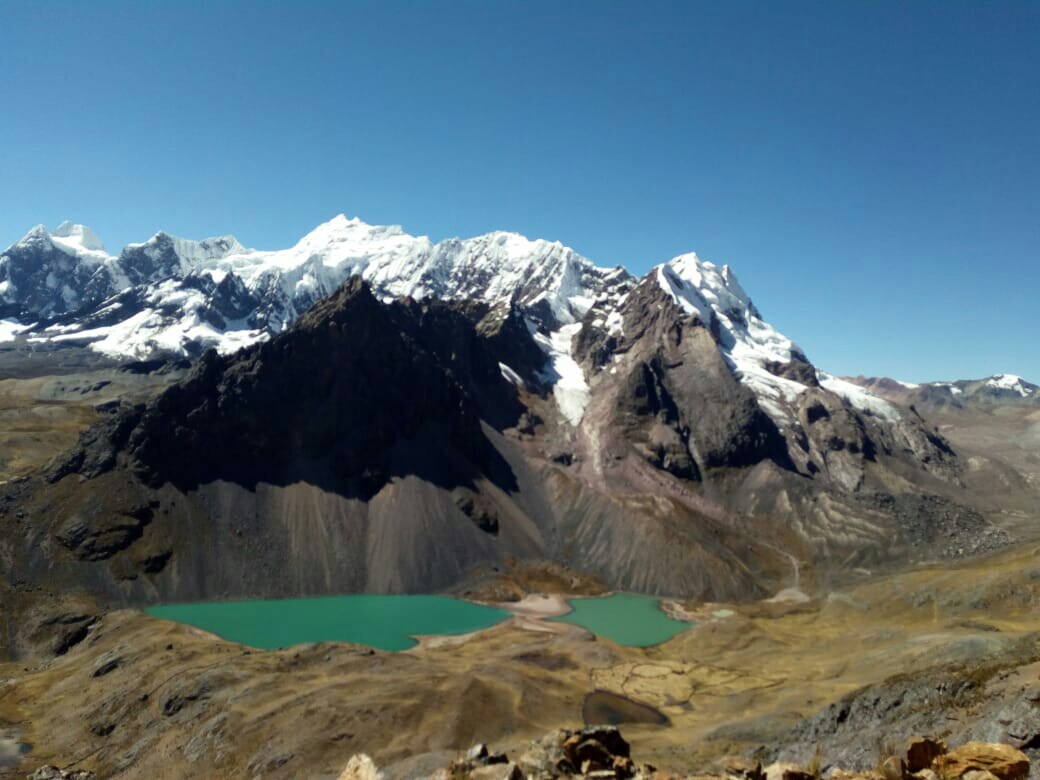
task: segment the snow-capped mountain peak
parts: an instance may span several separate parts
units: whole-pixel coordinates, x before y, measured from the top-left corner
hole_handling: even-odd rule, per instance
[[[64,240],[63,242],[85,250],[105,252],[105,248],[103,243],[93,230],[86,226],[68,221],[64,221],[52,233],[52,238]]]
[[[30,229],[21,239],[6,250],[5,255],[18,248],[55,248],[72,257],[96,263],[110,259],[101,241],[91,229],[83,225],[66,221],[50,232],[45,225],[41,224]]]
[[[739,378],[756,392],[763,406],[779,424],[791,419],[790,406],[806,387],[805,382],[784,375],[784,369],[794,362],[808,364],[799,346],[764,321],[729,265],[719,266],[701,259],[692,251],[657,267],[654,272],[661,287],[687,314],[695,315],[716,334],[722,353]]]
[[[1002,390],[1014,392],[1024,398],[1032,395],[1036,393],[1037,387],[1025,381],[1022,377],[1011,374],[996,374],[986,380],[986,382],[990,387]]]
[[[46,226],[42,224],[38,224],[29,230],[16,242],[9,247],[8,250],[12,249],[16,247],[34,245],[43,242],[51,242],[51,235]]]

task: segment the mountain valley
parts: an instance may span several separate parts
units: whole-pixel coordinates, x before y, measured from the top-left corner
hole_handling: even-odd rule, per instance
[[[920,733],[1004,741],[1002,709],[1036,687],[1040,519],[1040,388],[1012,375],[923,385],[829,375],[764,319],[731,270],[684,254],[637,278],[622,269],[601,269],[565,246],[506,233],[438,242],[339,216],[281,252],[248,250],[230,236],[191,242],[161,233],[112,257],[91,230],[74,224],[34,229],[0,256],[0,575],[4,629],[0,639],[0,735],[32,745],[30,761],[91,768],[100,777],[206,777],[213,767],[231,777],[337,777],[354,753],[366,752],[393,777],[416,777],[480,740],[513,750],[549,730],[582,725],[584,703],[603,691],[649,708],[670,724],[623,724],[642,760],[687,775],[734,752],[809,764],[816,749],[853,768],[872,768],[879,743]],[[262,653],[140,612],[150,604],[356,593],[445,593],[520,610],[497,627],[396,654],[325,643]],[[527,598],[628,591],[665,597],[692,620],[692,628],[653,648],[630,647],[522,612]],[[852,731],[827,715],[843,700],[861,708],[897,674],[925,698],[874,711]],[[1014,715],[1037,727],[1019,743],[1033,757],[1040,746],[1040,709]],[[924,706],[938,680],[957,689],[939,704]]]

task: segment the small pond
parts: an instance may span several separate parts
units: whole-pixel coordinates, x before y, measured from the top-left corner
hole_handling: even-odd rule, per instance
[[[658,644],[689,628],[692,624],[669,617],[662,609],[659,598],[629,593],[616,593],[609,596],[570,599],[573,612],[551,619],[578,625],[622,645],[644,647]]]

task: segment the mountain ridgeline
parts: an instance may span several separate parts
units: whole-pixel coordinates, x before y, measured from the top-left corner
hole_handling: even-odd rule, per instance
[[[16,345],[37,341],[124,358],[200,355],[187,375],[150,402],[110,408],[42,477],[20,486],[14,500],[24,521],[11,526],[3,544],[17,580],[86,585],[114,602],[361,592],[425,592],[462,587],[512,559],[549,561],[599,578],[613,588],[712,599],[745,599],[905,563],[985,552],[1013,541],[987,506],[973,502],[968,464],[914,408],[818,370],[799,347],[767,324],[731,271],[685,254],[637,279],[621,269],[602,269],[559,244],[500,234],[438,243],[338,217],[283,252],[254,252],[228,237],[192,243],[161,234],[112,258],[86,228],[64,225],[52,235],[38,228],[0,257],[0,287]]]

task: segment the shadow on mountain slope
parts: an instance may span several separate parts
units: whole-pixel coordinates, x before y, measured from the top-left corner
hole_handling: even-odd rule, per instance
[[[483,477],[505,491],[516,491],[515,475],[481,430],[481,419],[498,429],[514,423],[523,409],[468,319],[444,305],[407,303],[382,306],[360,280],[352,280],[336,295],[318,305],[284,336],[227,357],[207,352],[184,382],[173,386],[151,404],[124,410],[86,435],[81,447],[53,471],[52,480],[74,472],[93,477],[124,463],[152,488],[169,483],[186,492],[215,481],[233,482],[254,491],[259,483],[282,486],[303,482],[347,498],[369,500],[392,478],[412,475],[444,488],[470,486]]]

